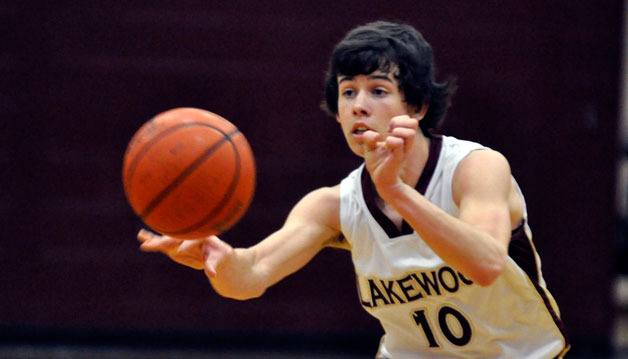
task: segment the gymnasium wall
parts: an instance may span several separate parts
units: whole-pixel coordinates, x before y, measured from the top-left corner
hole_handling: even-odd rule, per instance
[[[353,26],[377,19],[400,20],[415,25],[433,46],[440,79],[455,75],[459,87],[442,132],[480,142],[505,153],[527,198],[535,242],[542,257],[545,277],[559,304],[576,351],[606,351],[614,318],[610,283],[615,271],[613,206],[622,10],[622,1],[509,1],[480,3],[464,1],[371,1],[281,1],[265,2],[243,1],[218,2],[184,1],[89,2],[7,3],[0,4],[0,225],[0,341],[126,340],[148,343],[168,338],[171,343],[231,343],[287,337],[319,339],[309,343],[344,350],[354,345],[356,337],[368,340],[355,346],[373,354],[381,329],[359,306],[349,253],[326,249],[305,268],[271,289],[261,298],[243,303],[222,298],[213,292],[202,273],[175,265],[163,256],[139,252],[134,233],[142,226],[125,201],[121,183],[122,156],[127,142],[142,123],[163,110],[184,105],[205,108],[232,120],[248,138],[256,155],[259,176],[254,204],[241,222],[222,238],[236,246],[249,246],[279,227],[290,209],[302,195],[317,187],[335,184],[360,162],[348,149],[335,121],[319,110],[324,72],[333,45]]]

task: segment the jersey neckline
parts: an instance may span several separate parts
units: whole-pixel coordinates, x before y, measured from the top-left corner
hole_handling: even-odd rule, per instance
[[[410,225],[403,219],[401,229],[400,229],[389,219],[377,205],[377,201],[378,195],[374,184],[367,170],[363,167],[361,175],[361,183],[363,196],[367,207],[372,216],[389,237],[392,238],[412,234],[414,231]],[[442,147],[443,138],[439,135],[431,134],[427,161],[415,188],[420,194],[425,195],[428,186],[436,168]]]

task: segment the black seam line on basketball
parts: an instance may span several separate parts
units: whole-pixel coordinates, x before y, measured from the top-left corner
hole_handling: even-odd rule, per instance
[[[177,125],[167,129],[158,134],[149,141],[145,143],[143,147],[139,150],[137,154],[134,158],[127,171],[127,176],[126,176],[129,187],[126,189],[129,194],[130,192],[130,186],[132,182],[131,180],[138,164],[143,158],[152,146],[155,143],[159,141],[163,138],[174,132],[178,131],[180,129],[190,127],[196,125],[207,125],[199,122],[191,122]]]
[[[137,167],[139,163],[148,152],[154,143],[158,142],[163,138],[181,129],[194,126],[208,127],[215,130],[220,133],[224,136],[228,136],[225,132],[216,127],[206,123],[202,122],[191,122],[187,123],[179,124],[165,130],[158,134],[149,141],[140,149],[130,165],[126,176],[128,184],[128,188],[124,188],[127,194],[131,193],[131,188],[132,178]]]
[[[198,222],[187,227],[173,232],[169,232],[169,234],[174,235],[186,233],[191,232],[198,229],[202,227],[214,218],[218,211],[222,209],[226,203],[231,197],[235,191],[238,184],[240,180],[241,170],[240,161],[241,163],[241,158],[238,150],[234,143],[229,139],[230,144],[233,148],[235,155],[235,165],[236,171],[230,184],[227,190],[224,195],[216,206],[204,217]],[[226,218],[228,219],[224,222],[228,222],[230,218]]]
[[[146,219],[150,214],[171,192],[191,174],[225,142],[230,140],[231,137],[241,132],[237,128],[226,135],[223,131],[217,130],[225,136],[207,149],[185,169],[149,203],[147,207],[141,212],[140,217]]]

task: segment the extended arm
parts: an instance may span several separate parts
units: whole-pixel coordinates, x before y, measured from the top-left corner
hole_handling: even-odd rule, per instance
[[[339,234],[339,188],[337,187],[323,188],[313,191],[300,200],[292,210],[283,226],[264,240],[249,248],[234,248],[214,236],[196,241],[201,245],[201,250],[204,260],[203,267],[214,289],[223,296],[243,300],[261,296],[266,289],[304,266],[326,245],[337,238]],[[172,249],[168,253],[160,244],[165,241],[172,240],[168,237],[159,237],[144,242],[142,246],[143,250],[164,252],[174,258]],[[154,239],[156,243],[150,244]]]

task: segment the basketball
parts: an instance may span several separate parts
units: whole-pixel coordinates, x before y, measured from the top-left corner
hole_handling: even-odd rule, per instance
[[[222,233],[238,222],[248,209],[254,193],[256,176],[254,156],[247,140],[234,124],[214,113],[196,108],[176,108],[161,113],[147,122],[134,134],[125,152],[123,164],[123,181],[126,198],[133,210],[148,227],[162,234],[184,239],[198,238]]]

